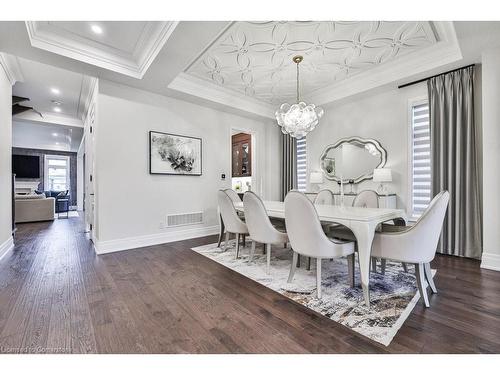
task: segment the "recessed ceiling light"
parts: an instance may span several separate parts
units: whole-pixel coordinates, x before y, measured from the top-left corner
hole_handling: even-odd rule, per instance
[[[58,106],[62,105],[62,102],[60,101],[55,100],[51,100],[52,103]]]
[[[55,88],[51,88],[51,92],[56,95],[59,95],[60,94],[60,90],[59,89],[54,87]]]
[[[59,107],[55,107],[52,109],[56,112],[61,112],[61,108]]]
[[[91,30],[96,34],[101,34],[103,33],[103,29],[99,25],[93,24],[91,26]]]
[[[57,137],[58,135],[58,133],[52,133],[52,136]]]
[[[56,145],[59,145],[59,142],[55,142]]]

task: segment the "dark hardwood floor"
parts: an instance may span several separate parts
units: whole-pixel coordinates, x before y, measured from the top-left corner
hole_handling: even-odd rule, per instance
[[[500,353],[500,272],[481,270],[477,261],[441,256],[437,256],[433,266],[439,269],[435,280],[440,294],[431,296],[431,309],[425,309],[419,302],[388,348],[378,344],[190,250],[191,247],[214,242],[215,236],[96,256],[78,217],[47,222],[18,225],[15,250],[0,260],[0,352],[7,353],[388,353]]]

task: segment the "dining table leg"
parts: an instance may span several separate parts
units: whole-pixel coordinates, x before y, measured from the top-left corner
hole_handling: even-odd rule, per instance
[[[357,241],[359,265],[361,282],[365,304],[369,309],[370,305],[369,284],[371,249],[376,226],[367,222],[364,223],[360,222],[351,222],[350,228],[353,232]]]

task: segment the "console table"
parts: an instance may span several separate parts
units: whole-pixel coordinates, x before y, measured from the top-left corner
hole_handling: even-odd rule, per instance
[[[394,194],[381,195],[377,193],[378,197],[379,208],[388,208],[393,209],[397,208],[397,195],[393,193]],[[344,193],[344,206],[352,206],[354,199],[357,195],[357,193]],[[340,193],[333,193],[335,201],[335,205],[341,205],[341,197]],[[318,192],[305,192],[306,196],[313,202]]]

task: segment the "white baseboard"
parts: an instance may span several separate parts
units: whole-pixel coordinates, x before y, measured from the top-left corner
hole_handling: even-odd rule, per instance
[[[11,235],[6,241],[1,244],[0,245],[0,260],[11,250],[14,248],[14,243],[13,238]]]
[[[498,271],[500,271],[500,255],[496,254],[488,253],[483,252],[481,262],[481,268]]]
[[[219,232],[219,226],[209,226],[211,227],[194,228],[174,231],[163,233],[126,238],[113,240],[99,241],[100,240],[95,241],[95,250],[97,254],[102,254],[137,248],[184,240],[216,234]]]

